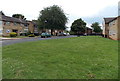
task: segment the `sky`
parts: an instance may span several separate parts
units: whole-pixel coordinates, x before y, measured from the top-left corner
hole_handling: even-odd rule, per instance
[[[99,22],[102,27],[103,18],[106,17],[114,17],[118,15],[118,4],[119,0],[1,0],[0,2],[3,4],[0,4],[0,11],[3,11],[5,15],[10,16],[14,15],[12,14],[18,14],[16,13],[23,14],[27,19],[28,20],[33,20],[38,18],[39,14],[39,12],[45,8],[46,7],[52,6],[53,5],[57,5],[61,7],[64,11],[69,20],[68,19],[67,27],[70,27],[72,23],[73,21],[74,23],[74,20],[81,18],[86,22],[88,27],[90,27],[91,24],[95,22]]]

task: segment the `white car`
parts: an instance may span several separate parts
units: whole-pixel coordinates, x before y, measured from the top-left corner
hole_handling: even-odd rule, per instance
[[[65,34],[68,36],[71,34],[67,33]]]

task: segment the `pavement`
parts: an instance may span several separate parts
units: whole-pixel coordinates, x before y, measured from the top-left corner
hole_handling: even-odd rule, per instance
[[[7,38],[3,37],[0,39],[5,40],[10,40],[21,39],[19,38]]]
[[[47,38],[36,37],[22,38],[2,38],[2,42],[1,40],[0,43],[2,43],[2,46],[11,45],[12,44],[25,42],[32,41],[36,41],[43,40],[56,39],[69,38],[73,37],[77,37],[78,36],[71,35],[69,36],[58,36]]]

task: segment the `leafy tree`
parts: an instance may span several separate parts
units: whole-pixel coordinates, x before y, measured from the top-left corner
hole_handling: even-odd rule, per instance
[[[54,29],[60,29],[64,30],[66,28],[65,24],[66,24],[68,19],[67,18],[65,14],[61,8],[62,7],[56,6],[58,5],[54,5],[52,6],[44,8],[42,11],[40,11],[39,19],[38,17],[38,23],[39,29],[51,29],[51,33]]]
[[[81,34],[85,32],[86,24],[81,18],[76,20],[72,23],[71,29],[74,33],[79,34]]]
[[[92,23],[91,27],[92,27],[94,32],[97,33],[101,32],[102,31],[101,26],[100,27],[98,22],[94,22],[96,23]]]
[[[16,18],[20,18],[25,20],[27,19],[23,16],[25,15],[19,14],[13,14],[12,17]]]
[[[0,15],[6,15],[1,11],[0,11]]]

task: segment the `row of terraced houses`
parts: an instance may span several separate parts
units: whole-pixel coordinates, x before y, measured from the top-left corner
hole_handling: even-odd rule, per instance
[[[19,18],[10,17],[3,14],[5,13],[1,12],[0,11],[1,16],[0,17],[0,32],[2,36],[10,36],[11,31],[12,32],[16,32],[19,37],[22,33],[22,35],[29,32],[31,33],[38,34],[38,35],[44,31],[49,32],[47,33],[51,33],[51,29],[49,29],[39,30],[37,23],[37,21],[35,20],[30,21],[28,20],[21,19],[21,17]],[[52,34],[55,35],[60,32],[63,32],[63,30],[53,30]]]
[[[5,13],[1,12],[0,11],[1,15],[0,18],[1,16],[0,22],[1,26],[0,29],[1,27],[0,31],[3,37],[4,36],[10,36],[11,31],[12,32],[16,32],[19,37],[22,33],[23,36],[24,34],[30,32],[35,34],[39,34],[43,32],[44,31],[50,33],[51,33],[51,29],[47,29],[41,30],[38,29],[37,21],[35,20],[30,21],[19,18],[10,17],[3,14]],[[56,35],[61,32],[64,32],[64,30],[53,30],[52,35]],[[86,32],[87,34],[91,34],[92,33],[92,29],[91,29],[87,27],[87,31]]]
[[[32,33],[38,33],[38,28],[36,23],[33,19],[33,21],[24,20],[20,18],[16,18],[7,16],[2,13],[4,12],[0,12],[1,16],[0,17],[0,32],[2,35],[3,36],[9,36],[10,32],[15,32],[19,35],[22,33],[27,33],[28,31]]]

